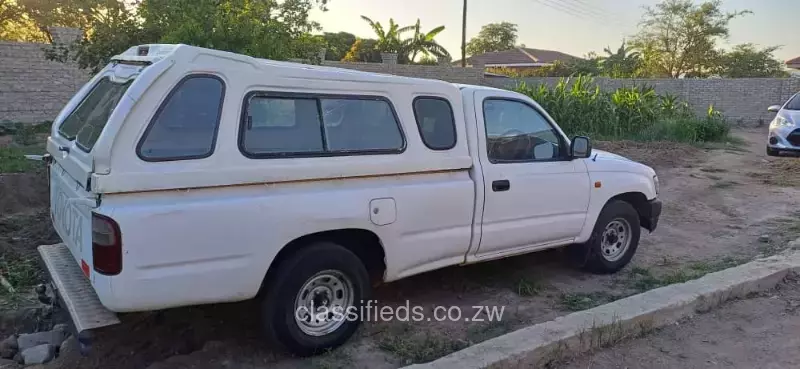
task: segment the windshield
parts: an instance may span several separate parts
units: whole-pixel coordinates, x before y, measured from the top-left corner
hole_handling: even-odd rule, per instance
[[[789,110],[800,110],[800,93],[794,95],[788,102],[784,108],[784,109]]]
[[[69,140],[76,140],[77,145],[85,151],[90,152],[105,126],[109,117],[131,84],[132,80],[128,80],[121,83],[114,82],[108,77],[102,77],[95,85],[83,100],[59,126],[59,134]]]

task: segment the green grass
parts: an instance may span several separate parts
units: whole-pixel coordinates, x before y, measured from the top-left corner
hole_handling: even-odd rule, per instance
[[[9,147],[0,147],[0,173],[23,173],[32,170],[37,162],[24,158],[25,153],[22,149]]]
[[[521,323],[520,319],[512,317],[504,317],[504,320],[495,320],[481,324],[471,324],[467,331],[467,340],[472,344],[482,342],[499,336],[511,332],[517,324]]]
[[[540,281],[533,279],[522,277],[517,282],[514,287],[514,291],[520,296],[527,297],[537,296],[543,291],[545,287]]]
[[[566,310],[571,311],[579,311],[588,309],[607,303],[612,302],[618,299],[618,297],[605,292],[592,292],[588,293],[566,293],[561,296],[560,302],[560,306]]]
[[[403,324],[393,329],[389,332],[385,332],[378,341],[378,348],[392,354],[401,360],[403,365],[407,365],[419,363],[423,363],[431,361],[467,347],[469,343],[465,341],[453,339],[443,335],[428,331],[414,333],[410,324]]]
[[[14,291],[9,291],[5,286],[0,286],[0,307],[14,309],[21,304],[28,298],[33,287],[41,282],[41,272],[37,265],[37,261],[32,258],[12,258],[7,255],[2,255],[0,258],[0,273],[12,287]]]
[[[726,257],[719,260],[701,261],[691,263],[679,269],[670,271],[663,274],[658,274],[647,268],[637,267],[632,268],[623,282],[628,287],[638,293],[673,284],[684,283],[701,277],[707,274],[730,268],[741,264],[747,261],[747,259],[734,257]]]

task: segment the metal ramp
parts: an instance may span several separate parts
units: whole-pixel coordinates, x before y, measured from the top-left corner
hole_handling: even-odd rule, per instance
[[[68,312],[78,333],[93,329],[120,323],[115,313],[105,308],[100,301],[89,281],[84,275],[80,267],[65,244],[56,244],[52,245],[42,245],[37,248],[51,278],[55,294],[60,298],[62,305]]]

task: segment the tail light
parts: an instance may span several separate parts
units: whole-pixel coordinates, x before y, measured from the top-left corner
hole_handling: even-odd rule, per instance
[[[120,273],[122,269],[122,254],[121,235],[119,225],[112,219],[106,216],[95,213],[92,213],[92,243],[93,265],[94,270],[99,273],[105,275],[116,275]]]

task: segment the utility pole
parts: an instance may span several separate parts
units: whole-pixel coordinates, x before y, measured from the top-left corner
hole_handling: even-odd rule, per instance
[[[467,0],[463,0],[462,28],[462,32],[461,55],[461,66],[466,68],[466,31],[467,9]]]

